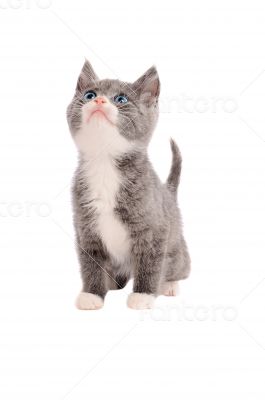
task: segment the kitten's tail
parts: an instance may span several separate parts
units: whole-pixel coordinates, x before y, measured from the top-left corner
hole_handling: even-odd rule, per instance
[[[172,193],[176,194],[180,178],[182,160],[180,151],[177,145],[173,139],[171,137],[170,142],[172,154],[172,162],[170,171],[169,175],[167,179],[167,185],[169,189]]]

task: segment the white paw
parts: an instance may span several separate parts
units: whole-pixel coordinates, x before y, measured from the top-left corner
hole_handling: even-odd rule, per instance
[[[93,310],[102,308],[104,303],[103,299],[99,296],[91,293],[81,292],[78,296],[76,302],[76,307],[81,310]]]
[[[168,281],[166,282],[165,282],[161,285],[160,294],[167,296],[176,296],[179,292],[179,290],[178,281]]]
[[[155,297],[156,296],[144,293],[131,293],[128,298],[127,303],[128,307],[132,308],[133,309],[148,309],[153,308]]]

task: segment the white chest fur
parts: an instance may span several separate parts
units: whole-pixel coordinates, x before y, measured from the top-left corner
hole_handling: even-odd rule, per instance
[[[87,183],[87,194],[88,202],[91,202],[96,212],[96,221],[95,228],[100,236],[107,249],[111,255],[118,263],[122,263],[129,254],[130,246],[130,240],[129,233],[125,225],[119,220],[118,216],[114,214],[114,209],[116,205],[116,197],[121,185],[121,176],[120,172],[115,165],[115,158],[119,155],[128,151],[128,142],[114,129],[106,130],[106,126],[102,132],[93,132],[97,134],[97,138],[93,141],[89,140],[87,151],[84,153],[85,143],[84,133],[80,132],[82,136],[82,147],[83,153],[89,156],[83,170],[84,177]],[[106,144],[106,136],[110,142]],[[102,135],[105,136],[104,142]]]
[[[121,185],[119,173],[111,158],[103,156],[105,157],[100,157],[94,162],[89,165],[86,175],[88,190],[88,196],[93,205],[96,210],[96,228],[110,254],[119,262],[123,261],[128,253],[130,246],[130,242],[128,232],[126,228],[114,213],[114,208],[116,204],[116,196]]]

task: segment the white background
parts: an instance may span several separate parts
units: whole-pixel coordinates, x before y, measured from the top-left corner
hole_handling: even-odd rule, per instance
[[[98,398],[138,399],[147,398],[265,400],[264,373],[265,341],[264,312],[265,166],[265,23],[265,1],[204,0],[200,1],[124,1],[0,0],[0,129],[1,135],[0,158],[1,179],[0,190],[1,275],[0,286],[0,374],[2,379],[0,391],[2,399],[53,400]],[[81,286],[73,236],[70,190],[71,179],[76,163],[76,152],[67,127],[65,110],[70,100],[85,56],[91,61],[100,77],[120,78],[131,82],[153,64],[157,66],[162,84],[160,119],[150,149],[150,156],[161,178],[166,179],[170,163],[169,136],[173,136],[180,146],[184,160],[179,199],[184,221],[185,233],[192,257],[192,275],[181,284],[181,295],[176,298],[158,298],[156,310],[141,313],[126,308],[126,298],[131,289],[131,283],[122,291],[108,293],[103,311],[83,312],[74,309],[74,300]]]

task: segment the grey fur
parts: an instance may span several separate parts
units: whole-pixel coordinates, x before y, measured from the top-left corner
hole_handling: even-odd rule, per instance
[[[134,277],[133,291],[138,293],[157,294],[162,281],[177,281],[185,278],[189,275],[190,267],[190,259],[182,232],[182,225],[180,213],[177,203],[177,190],[181,168],[181,155],[175,142],[171,139],[171,147],[173,156],[171,170],[166,183],[161,183],[150,162],[147,155],[147,147],[156,124],[158,116],[158,101],[160,86],[158,75],[155,67],[151,67],[147,72],[134,83],[127,83],[116,80],[99,80],[88,61],[86,61],[79,77],[74,97],[67,110],[67,117],[70,130],[74,137],[81,124],[81,111],[83,104],[83,93],[87,90],[94,90],[110,98],[117,93],[126,93],[130,101],[119,109],[118,123],[119,133],[129,141],[135,144],[134,150],[114,160],[116,167],[122,174],[122,184],[116,198],[115,214],[128,230],[131,238],[131,253],[124,265],[119,265],[110,255],[96,229],[96,221],[97,217],[93,204],[93,199],[88,199],[88,190],[82,172],[87,167],[84,159],[81,154],[73,185],[73,199],[74,221],[77,243],[77,250],[79,258],[83,283],[83,291],[95,294],[104,298],[108,290],[113,287],[113,279],[116,288],[124,287],[130,277]]]

